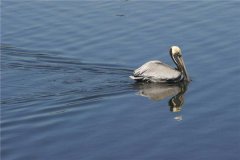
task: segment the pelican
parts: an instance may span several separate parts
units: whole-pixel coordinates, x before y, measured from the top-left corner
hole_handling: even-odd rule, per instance
[[[130,78],[137,81],[156,82],[164,83],[171,82],[190,81],[182,56],[181,49],[177,46],[172,46],[169,52],[172,59],[175,64],[176,64],[177,68],[174,68],[160,61],[156,60],[150,61],[144,64],[133,72],[133,76],[130,76]]]

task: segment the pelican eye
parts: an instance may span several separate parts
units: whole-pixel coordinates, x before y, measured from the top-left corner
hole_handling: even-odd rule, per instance
[[[180,54],[177,55],[181,58],[183,56]]]

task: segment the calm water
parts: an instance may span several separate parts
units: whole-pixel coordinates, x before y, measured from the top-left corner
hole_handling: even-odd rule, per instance
[[[239,101],[240,61],[239,45],[240,35],[240,15],[240,2],[171,2],[118,0],[120,1],[72,1],[68,2],[44,1],[2,2],[1,30],[1,158],[5,160],[64,160],[68,159],[91,160],[144,160],[148,159],[179,160],[187,159],[200,160],[237,160],[240,155]],[[181,46],[186,66],[193,81],[188,85],[172,85],[136,84],[128,78],[133,69],[149,60],[160,59],[166,63],[173,65],[168,53],[169,47],[175,44]]]

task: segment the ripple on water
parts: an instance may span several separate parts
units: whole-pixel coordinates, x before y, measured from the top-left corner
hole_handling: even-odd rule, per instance
[[[169,2],[123,1],[61,2],[48,1],[28,2],[2,2],[2,15],[1,74],[2,78],[1,99],[1,130],[2,154],[4,159],[150,159],[214,159],[237,159],[239,155],[238,101],[239,61],[238,51],[239,31],[239,10],[237,2]],[[136,85],[127,77],[132,73],[132,69],[149,60],[160,59],[168,64],[172,64],[168,51],[172,44],[181,46],[186,65],[192,79],[185,94],[170,95],[179,92],[179,86],[164,86]],[[180,104],[179,112],[171,112],[172,108],[168,105]]]

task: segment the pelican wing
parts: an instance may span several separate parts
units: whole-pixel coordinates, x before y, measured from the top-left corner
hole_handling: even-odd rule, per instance
[[[156,61],[150,61],[144,64],[140,67],[134,71],[133,76],[130,78],[137,80],[143,80],[155,82],[162,82],[167,81],[178,80],[182,77],[180,72],[168,65],[163,63],[160,61],[154,60]]]

